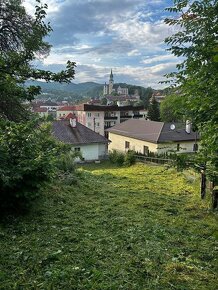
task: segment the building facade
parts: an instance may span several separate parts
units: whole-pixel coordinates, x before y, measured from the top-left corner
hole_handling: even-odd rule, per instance
[[[117,150],[123,152],[125,152],[129,150],[133,150],[137,152],[142,154],[147,155],[151,152],[159,154],[169,152],[186,153],[190,153],[198,151],[198,145],[199,137],[197,133],[192,131],[189,124],[178,124],[174,125],[167,123],[150,121],[146,120],[136,120],[132,119],[108,129],[109,135],[109,139],[111,142],[109,145],[109,150]]]
[[[142,106],[135,107],[133,106],[109,106],[97,105],[84,104],[75,106],[75,113],[80,123],[103,136],[108,137],[108,133],[106,129],[121,123],[129,119],[134,118],[134,119],[141,118],[146,118],[146,112]]]
[[[105,82],[103,90],[103,95],[105,96],[110,95],[114,92],[118,94],[119,95],[128,95],[128,88],[122,88],[119,86],[117,90],[115,90],[114,85],[114,81],[112,69],[111,70],[111,71],[109,79],[109,84],[108,84]]]

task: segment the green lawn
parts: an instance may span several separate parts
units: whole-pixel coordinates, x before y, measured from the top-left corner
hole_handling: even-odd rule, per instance
[[[142,290],[147,289],[180,289],[213,290],[218,289],[217,272],[217,253],[218,245],[217,212],[210,211],[209,200],[201,201],[199,191],[199,178],[189,173],[178,173],[171,169],[164,171],[164,167],[150,166],[140,164],[127,168],[118,168],[105,164],[86,165],[79,169],[80,175],[78,182],[70,186],[57,181],[43,190],[43,194],[29,214],[21,217],[10,217],[1,222],[0,229],[0,289],[91,289],[95,290],[114,289]]]

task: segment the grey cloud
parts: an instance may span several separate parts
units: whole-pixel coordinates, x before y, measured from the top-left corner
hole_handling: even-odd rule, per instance
[[[97,1],[72,1],[68,0],[66,3],[61,6],[57,13],[50,14],[49,19],[54,30],[51,36],[51,41],[53,45],[62,45],[67,43],[76,44],[79,40],[76,35],[81,34],[88,34],[102,32],[106,34],[110,34],[107,24],[112,22],[114,18],[122,18],[122,15],[136,8],[138,4],[145,2],[141,0],[123,0]]]

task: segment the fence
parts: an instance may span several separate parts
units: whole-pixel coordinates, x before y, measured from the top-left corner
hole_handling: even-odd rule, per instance
[[[170,164],[174,161],[173,160],[168,158],[152,157],[145,156],[135,155],[137,161],[138,161],[146,163],[164,164]]]

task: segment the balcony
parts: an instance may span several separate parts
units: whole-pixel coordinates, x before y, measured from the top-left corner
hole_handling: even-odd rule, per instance
[[[143,116],[143,114],[137,114],[133,116],[133,118],[137,118],[136,119],[144,117]]]
[[[104,116],[104,120],[117,120],[117,116]]]
[[[121,114],[120,119],[129,119],[133,117],[130,115],[124,115],[122,116]]]

